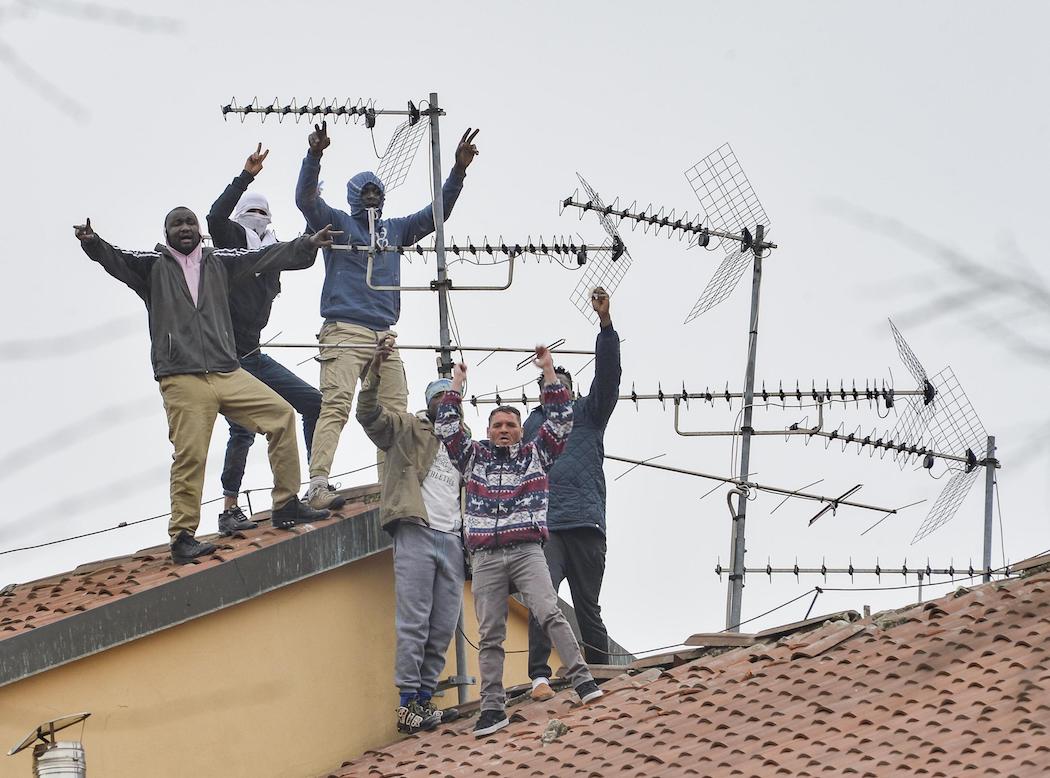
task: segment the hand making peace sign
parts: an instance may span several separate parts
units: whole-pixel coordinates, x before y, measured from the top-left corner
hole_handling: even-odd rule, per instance
[[[309,135],[308,141],[310,152],[317,156],[321,156],[324,150],[330,145],[331,141],[327,134],[327,128],[326,121],[322,121],[320,125],[314,124],[315,131]]]
[[[268,155],[269,151],[268,149],[264,152],[260,141],[257,147],[256,151],[249,156],[244,166],[244,171],[255,177],[262,170],[264,161]]]
[[[455,155],[455,167],[463,173],[470,164],[476,155],[480,153],[477,148],[473,143],[474,139],[480,130],[476,128],[471,134],[471,128],[468,128],[464,133],[459,142]]]

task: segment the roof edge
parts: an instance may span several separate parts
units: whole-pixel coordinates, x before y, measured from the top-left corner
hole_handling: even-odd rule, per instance
[[[101,606],[77,614],[0,641],[0,687],[246,601],[263,594],[378,553],[391,545],[391,537],[380,527],[378,506],[368,511],[291,537],[287,540]]]

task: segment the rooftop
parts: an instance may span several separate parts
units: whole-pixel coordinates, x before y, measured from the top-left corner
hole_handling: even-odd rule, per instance
[[[958,590],[942,598],[863,619],[853,611],[745,636],[694,636],[709,646],[636,662],[633,669],[602,684],[606,696],[586,707],[576,706],[574,693],[564,690],[547,703],[522,702],[509,708],[511,726],[485,739],[472,737],[473,716],[428,733],[412,736],[344,764],[329,777],[416,775],[557,776],[831,775],[883,776],[898,771],[945,778],[964,774],[1041,776],[1050,762],[1050,639],[1050,556],[1014,567],[1022,577]]]

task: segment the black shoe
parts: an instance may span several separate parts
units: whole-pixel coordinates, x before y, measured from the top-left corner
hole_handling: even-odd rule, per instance
[[[218,525],[218,530],[221,535],[230,536],[237,532],[258,528],[258,524],[247,517],[239,506],[234,507],[223,511],[219,514]]]
[[[397,727],[399,732],[406,734],[413,734],[420,731],[430,731],[441,722],[441,713],[430,703],[422,704],[414,698],[407,706],[400,706],[397,710]]]
[[[590,680],[582,683],[575,687],[576,692],[580,698],[581,703],[587,703],[604,695],[594,680]]]
[[[331,515],[329,510],[316,510],[294,496],[284,505],[273,510],[271,516],[271,523],[276,528],[289,529],[297,525],[326,519]]]
[[[428,731],[447,721],[453,721],[459,717],[458,711],[454,709],[449,709],[445,711],[438,709],[433,703],[431,699],[428,699],[424,702],[418,702],[420,708],[424,713],[424,722],[421,728]],[[446,720],[445,714],[450,714]]]
[[[197,558],[213,554],[218,548],[213,544],[199,541],[191,534],[183,529],[172,543],[170,550],[172,561],[177,564],[194,563]]]
[[[509,720],[503,710],[482,710],[473,732],[475,737],[478,738],[495,732],[505,727],[509,724]]]

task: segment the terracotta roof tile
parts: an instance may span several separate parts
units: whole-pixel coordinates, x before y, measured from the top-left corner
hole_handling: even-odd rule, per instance
[[[190,576],[266,547],[286,541],[295,536],[365,513],[373,507],[369,498],[377,486],[353,490],[350,500],[335,517],[313,524],[296,527],[291,531],[273,529],[268,522],[268,512],[256,515],[254,519],[263,521],[259,528],[227,537],[201,536],[221,548],[216,555],[204,559],[198,564],[179,566],[171,562],[167,545],[154,546],[129,555],[83,564],[74,570],[35,581],[4,588],[4,595],[0,596],[0,641],[36,627],[149,590],[175,578]]]
[[[586,707],[574,706],[575,695],[565,690],[549,701],[512,706],[510,727],[485,739],[472,738],[473,717],[363,755],[331,773],[334,778],[371,775],[539,776],[832,775],[881,776],[897,772],[930,776],[955,776],[965,773],[1023,776],[1043,775],[1050,760],[1050,701],[1045,700],[1050,678],[1050,572],[1043,570],[1025,578],[960,590],[939,600],[875,615],[870,623],[854,623],[851,613],[826,623],[808,624],[804,633],[773,629],[753,646],[721,647],[666,670],[655,666],[635,675],[622,675],[601,685],[606,696]],[[553,717],[568,725],[569,731],[550,744],[539,739]],[[680,651],[666,661],[682,661]]]

